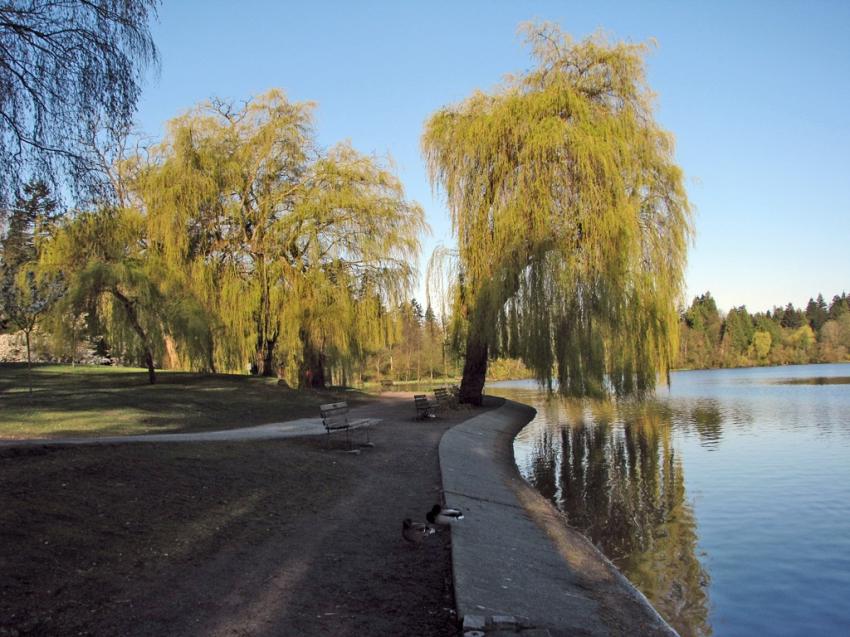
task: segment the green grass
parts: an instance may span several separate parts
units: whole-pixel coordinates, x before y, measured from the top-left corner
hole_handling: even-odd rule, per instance
[[[275,379],[233,375],[206,375],[183,372],[158,371],[156,385],[147,384],[147,370],[121,367],[73,367],[65,365],[35,365],[32,372],[33,392],[28,391],[26,365],[0,364],[0,438],[10,439],[97,435],[130,435],[146,433],[174,433],[235,428],[318,415],[318,404],[345,399],[352,405],[367,398],[365,394],[348,391],[297,391],[278,386]]]

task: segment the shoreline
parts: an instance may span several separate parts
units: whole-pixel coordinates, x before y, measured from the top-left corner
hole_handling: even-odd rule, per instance
[[[519,475],[513,456],[513,438],[537,413],[530,407],[506,399],[502,406],[470,419],[445,432],[440,442],[440,463],[446,504],[463,509],[467,519],[452,527],[452,562],[456,608],[466,635],[481,635],[492,630],[512,630],[531,635],[677,635],[646,599],[587,538],[567,525],[563,515]]]

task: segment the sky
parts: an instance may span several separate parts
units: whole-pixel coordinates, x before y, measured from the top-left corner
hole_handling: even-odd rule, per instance
[[[722,310],[745,304],[752,313],[790,302],[803,307],[811,296],[850,291],[850,1],[691,2],[404,2],[321,2],[182,0],[163,3],[153,33],[162,58],[158,73],[149,73],[137,114],[139,129],[156,139],[162,136],[165,122],[213,96],[240,102],[274,87],[283,89],[291,101],[315,101],[318,142],[325,148],[347,139],[361,152],[391,157],[408,197],[422,204],[433,233],[424,239],[421,272],[434,246],[454,243],[445,198],[432,192],[418,145],[425,120],[439,108],[459,102],[477,89],[490,90],[507,75],[529,69],[534,64],[516,29],[522,21],[551,20],[578,40],[600,30],[617,40],[657,43],[647,58],[648,82],[658,96],[656,119],[676,137],[676,160],[685,172],[689,196],[695,208],[695,235],[686,272],[687,299],[710,290]]]

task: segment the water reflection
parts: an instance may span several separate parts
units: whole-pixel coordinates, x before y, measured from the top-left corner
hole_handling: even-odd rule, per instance
[[[850,607],[846,603],[850,579],[850,364],[771,368],[726,369],[675,373],[672,387],[658,391],[654,401],[643,405],[582,404],[551,399],[532,382],[518,381],[490,386],[487,390],[536,407],[539,416],[516,437],[514,448],[519,469],[610,557],[682,635],[816,635],[844,637],[850,624]]]
[[[774,382],[778,384],[800,385],[798,384],[819,385],[850,384],[850,377],[843,376],[845,377],[816,377],[797,379],[782,379]]]
[[[685,422],[690,422],[695,428],[703,445],[710,448],[715,446],[720,442],[722,435],[722,427],[723,417],[718,401],[710,399],[697,400],[691,409],[689,417]]]
[[[682,635],[710,635],[708,593],[708,575],[697,557],[697,534],[693,510],[686,497],[682,464],[676,457],[671,440],[671,411],[665,404],[653,402],[618,407],[609,403],[584,403],[553,398],[539,404],[538,420],[559,425],[535,428],[523,469],[526,476],[542,494],[556,503],[566,513],[571,524],[586,534],[647,597],[665,618]],[[690,419],[704,441],[720,440],[722,418],[718,406],[709,401],[694,406]]]

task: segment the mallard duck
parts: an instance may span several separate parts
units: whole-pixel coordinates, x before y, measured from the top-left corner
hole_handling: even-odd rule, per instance
[[[410,518],[406,518],[403,522],[402,533],[403,538],[408,541],[415,544],[420,544],[429,536],[435,534],[435,529],[423,523],[414,523]]]
[[[436,503],[426,515],[426,518],[429,523],[433,524],[448,525],[464,518],[463,513],[458,509],[444,507]]]

